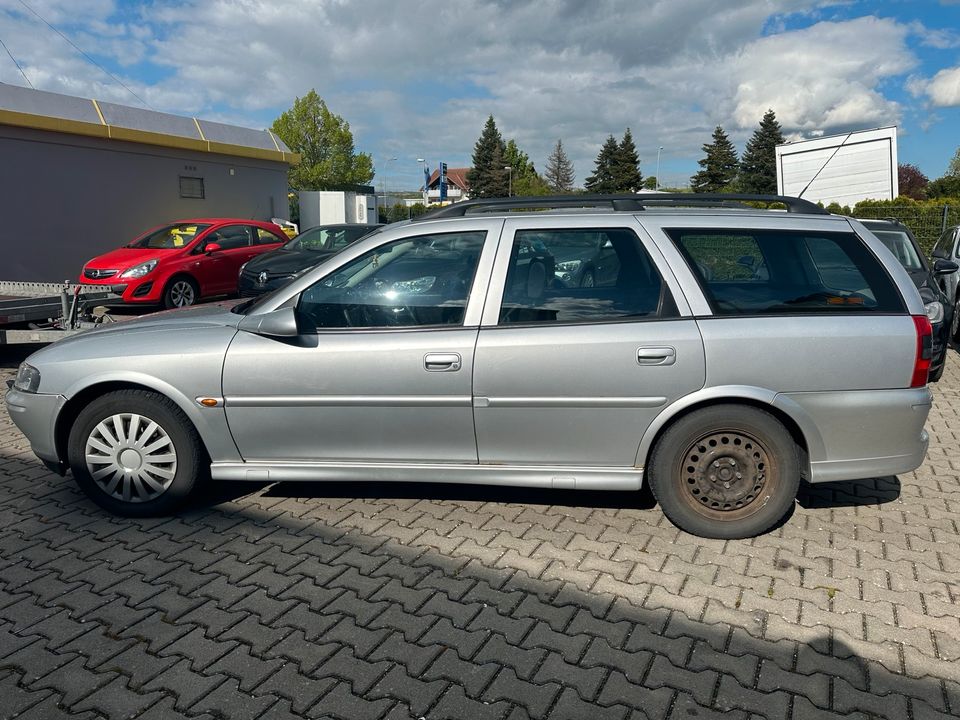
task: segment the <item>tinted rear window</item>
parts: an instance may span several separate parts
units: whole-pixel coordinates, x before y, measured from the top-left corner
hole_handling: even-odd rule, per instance
[[[801,314],[831,312],[905,313],[899,292],[881,263],[854,233],[814,233],[798,231],[708,229],[666,229],[699,280],[715,315],[761,314]]]

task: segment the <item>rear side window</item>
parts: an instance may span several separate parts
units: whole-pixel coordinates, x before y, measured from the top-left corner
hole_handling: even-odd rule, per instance
[[[626,229],[518,230],[515,235],[498,324],[557,324],[608,322],[675,317],[676,307],[658,272],[634,233]]]
[[[900,293],[880,262],[854,233],[812,233],[799,231],[750,230],[708,230],[698,229],[666,229],[699,280],[715,315],[802,314],[832,312],[862,312],[895,313],[906,312]]]

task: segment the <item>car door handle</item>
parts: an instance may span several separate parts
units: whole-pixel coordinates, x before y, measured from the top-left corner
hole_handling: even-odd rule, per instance
[[[462,361],[461,356],[457,353],[430,353],[424,356],[424,367],[427,371],[436,372],[451,372],[461,370]]]
[[[671,365],[675,363],[676,359],[676,352],[675,348],[668,346],[660,347],[640,347],[637,351],[637,360],[640,365]]]

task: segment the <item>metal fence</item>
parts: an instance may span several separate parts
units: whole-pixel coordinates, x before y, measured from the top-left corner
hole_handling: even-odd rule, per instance
[[[925,208],[913,206],[871,207],[858,208],[854,212],[855,217],[865,219],[896,219],[911,229],[925,253],[928,257],[937,240],[947,227],[960,224],[960,206],[943,205]]]

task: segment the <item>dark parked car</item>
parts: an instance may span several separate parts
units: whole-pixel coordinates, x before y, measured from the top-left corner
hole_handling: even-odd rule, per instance
[[[238,292],[243,297],[253,297],[273,290],[284,285],[299,274],[317,265],[362,237],[384,226],[380,224],[334,224],[315,227],[304,231],[277,250],[258,257],[241,267],[238,282]]]
[[[619,269],[617,255],[605,234],[600,232],[591,231],[579,233],[570,233],[566,240],[566,245],[551,249],[555,262],[555,281],[563,287],[589,287],[613,285],[616,281]]]
[[[946,272],[938,273],[937,281],[940,287],[954,307],[951,335],[954,342],[960,344],[960,271]],[[960,263],[960,226],[953,226],[945,230],[934,247],[932,254],[935,268],[939,262],[943,268],[942,261],[951,261],[955,263]]]
[[[905,225],[894,219],[882,220],[865,220],[861,221],[894,255],[909,274],[920,293],[925,305],[926,314],[933,328],[933,358],[929,375],[930,383],[939,380],[942,375],[954,320],[955,309],[953,299],[947,296],[938,277],[956,272],[959,266],[949,259],[935,258],[932,266],[928,263],[911,231]]]

